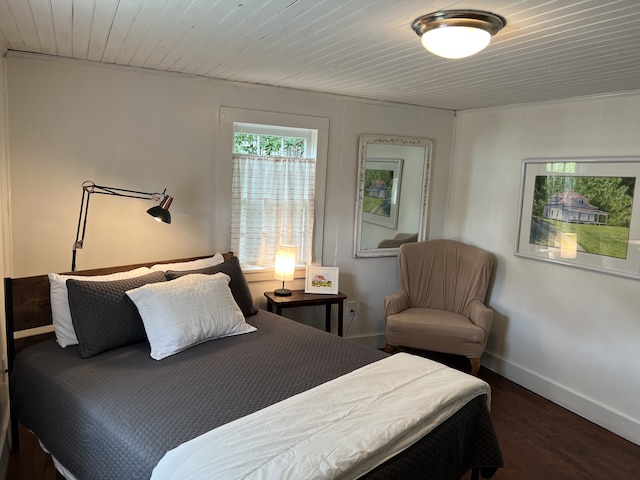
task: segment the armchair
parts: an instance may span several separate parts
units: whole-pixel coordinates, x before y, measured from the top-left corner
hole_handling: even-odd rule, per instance
[[[469,358],[471,366],[471,373],[476,376],[480,367],[480,358],[484,350],[492,324],[494,312],[485,305],[487,294],[493,275],[496,261],[492,254],[476,247],[452,240],[438,239],[400,245],[398,256],[401,285],[400,291],[384,298],[386,351],[391,354],[402,347],[459,355]]]
[[[378,248],[397,248],[401,245],[405,243],[418,242],[418,233],[411,234],[403,233],[399,233],[392,239],[384,239],[379,242]]]

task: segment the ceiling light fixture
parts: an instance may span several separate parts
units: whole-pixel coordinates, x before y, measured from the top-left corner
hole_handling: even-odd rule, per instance
[[[485,48],[490,42],[492,37],[506,25],[506,19],[499,15],[489,12],[478,10],[446,10],[425,15],[413,20],[412,29],[421,37],[423,46],[428,50],[436,55],[446,58],[453,59],[463,58],[477,53]]]

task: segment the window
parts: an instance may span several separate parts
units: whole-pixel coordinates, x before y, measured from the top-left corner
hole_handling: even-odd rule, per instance
[[[304,157],[306,146],[306,139],[298,137],[253,134],[245,133],[235,133],[234,138],[234,153],[238,154],[253,155],[281,156],[285,157],[300,158]],[[242,129],[244,127],[238,126]]]
[[[315,158],[315,179],[309,183],[313,183],[313,202],[308,202],[308,211],[312,213],[312,217],[289,216],[287,228],[302,218],[307,218],[308,225],[312,230],[312,242],[306,242],[304,247],[310,249],[308,255],[299,247],[299,263],[322,264],[324,225],[325,190],[329,137],[329,118],[322,117],[225,107],[221,107],[219,113],[220,124],[219,137],[219,161],[216,166],[215,201],[213,228],[211,235],[213,246],[220,251],[232,251],[238,256],[249,281],[267,280],[272,277],[273,261],[269,262],[266,257],[252,261],[244,257],[244,253],[238,249],[239,237],[232,242],[232,233],[240,219],[232,215],[232,187],[234,155],[248,155],[244,153],[234,154],[235,133],[305,139],[303,157],[298,157],[292,152],[284,151],[282,156],[292,155],[296,158],[309,160]],[[272,230],[259,231],[256,235],[262,239],[275,245],[287,237],[280,237],[280,229],[272,226]],[[262,228],[262,224],[250,219],[249,224],[254,228]],[[249,181],[266,174],[257,173],[247,176]]]
[[[275,262],[275,253],[278,244],[289,244],[298,246],[298,264],[311,264],[314,232],[317,130],[234,122],[231,199],[231,248],[245,266],[273,266]]]

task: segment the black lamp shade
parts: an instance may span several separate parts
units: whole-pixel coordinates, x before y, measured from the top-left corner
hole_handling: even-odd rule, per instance
[[[171,215],[169,211],[169,208],[172,202],[173,198],[167,195],[163,199],[160,204],[151,208],[147,210],[147,213],[154,217],[156,220],[161,221],[168,224],[171,224]]]

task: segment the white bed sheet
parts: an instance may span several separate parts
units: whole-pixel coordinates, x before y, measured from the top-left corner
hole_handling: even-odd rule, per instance
[[[321,479],[358,478],[393,456],[407,448],[455,413],[468,402],[479,395],[486,395],[490,404],[490,388],[484,381],[418,356],[400,353],[379,361],[206,433],[169,451],[153,470],[152,479],[162,480],[239,479]]]

